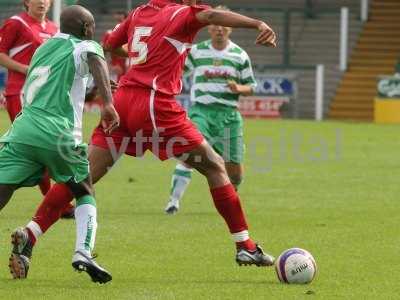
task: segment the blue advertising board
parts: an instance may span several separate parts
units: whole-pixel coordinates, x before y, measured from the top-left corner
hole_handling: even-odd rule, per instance
[[[291,78],[279,75],[275,76],[271,75],[257,75],[256,78],[258,85],[254,95],[274,96],[283,97],[281,96],[293,97],[296,92],[296,85],[295,81]]]
[[[0,108],[3,108],[4,106],[4,102],[5,100],[3,96],[3,92],[5,87],[6,82],[6,78],[7,74],[5,69],[1,68],[0,69]]]
[[[0,68],[0,91],[2,91],[4,89],[6,80],[6,73],[5,69]]]

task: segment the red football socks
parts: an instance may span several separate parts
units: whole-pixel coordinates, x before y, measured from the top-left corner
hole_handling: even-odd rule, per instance
[[[46,232],[61,216],[64,211],[70,206],[70,202],[73,200],[73,196],[69,189],[66,185],[62,184],[55,184],[49,191],[40,205],[35,215],[32,220],[37,223],[40,227],[42,233]]]
[[[242,248],[246,249],[250,251],[255,251],[256,249],[256,245],[254,241],[249,238],[245,241],[241,242],[236,242],[236,245],[238,249],[242,249]]]
[[[244,214],[241,206],[239,197],[232,184],[229,184],[222,187],[211,189],[211,193],[216,207],[221,216],[224,218],[235,241],[238,248],[245,248],[248,250],[252,251],[256,249],[255,243],[249,238],[248,233],[248,228]]]

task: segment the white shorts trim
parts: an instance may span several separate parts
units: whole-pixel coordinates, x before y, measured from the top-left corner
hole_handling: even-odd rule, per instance
[[[155,119],[155,112],[154,108],[155,96],[155,90],[152,89],[151,91],[150,98],[150,115],[153,127],[156,133],[157,132],[158,132]]]

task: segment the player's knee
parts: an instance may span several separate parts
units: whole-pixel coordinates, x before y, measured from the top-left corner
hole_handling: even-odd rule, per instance
[[[226,174],[225,165],[224,161],[221,156],[217,155],[213,156],[215,157],[212,157],[206,167],[206,175],[210,175],[214,176],[220,174]]]
[[[91,185],[84,181],[79,183],[76,183],[72,181],[67,183],[68,186],[76,199],[78,199],[84,196],[89,195],[93,195],[94,193],[93,189]]]
[[[235,187],[237,191],[239,187],[243,180],[243,176],[240,174],[231,174],[233,175],[229,175],[230,180],[233,186],[234,185]]]

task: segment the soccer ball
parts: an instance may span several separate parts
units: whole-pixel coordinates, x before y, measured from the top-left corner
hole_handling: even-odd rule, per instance
[[[317,271],[317,267],[314,259],[312,255],[307,251],[303,249],[297,248],[290,248],[292,249],[285,250],[277,259],[275,263],[275,269],[278,277],[280,281],[284,283],[295,284],[306,284],[312,282],[315,276]]]

